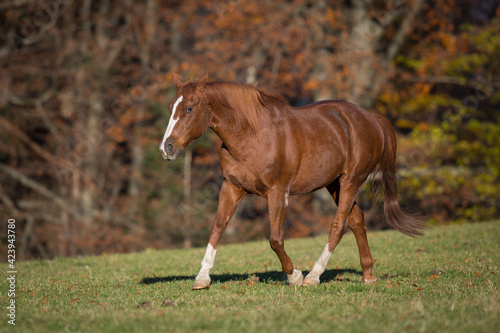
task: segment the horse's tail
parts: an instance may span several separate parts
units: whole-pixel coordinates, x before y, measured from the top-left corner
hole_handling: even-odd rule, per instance
[[[374,115],[381,127],[384,134],[384,148],[381,161],[379,166],[382,173],[382,183],[384,191],[384,212],[389,224],[399,231],[406,235],[413,237],[423,235],[422,231],[428,228],[424,220],[414,215],[410,215],[406,214],[402,211],[398,202],[396,172],[396,159],[397,141],[395,132],[391,125],[386,119],[378,115]]]

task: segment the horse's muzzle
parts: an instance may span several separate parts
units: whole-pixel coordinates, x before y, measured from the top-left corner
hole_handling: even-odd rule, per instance
[[[179,156],[181,151],[182,151],[182,147],[181,147],[176,150],[172,139],[168,139],[163,146],[160,146],[160,150],[162,153],[163,158],[169,161],[175,161],[178,157]]]

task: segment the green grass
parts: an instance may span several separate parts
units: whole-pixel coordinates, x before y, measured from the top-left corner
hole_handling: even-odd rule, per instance
[[[160,251],[151,250],[142,253],[103,255],[97,257],[63,258],[46,261],[17,262],[16,327],[7,324],[7,282],[1,285],[1,314],[0,331],[33,332],[153,332],[158,331],[181,332],[223,331],[240,332],[446,332],[500,332],[500,326],[500,253],[500,222],[485,223],[436,227],[423,238],[412,239],[394,231],[369,233],[369,240],[375,261],[374,272],[380,279],[375,285],[362,286],[356,243],[352,234],[347,234],[335,251],[319,286],[307,288],[287,286],[278,260],[266,242],[219,246],[210,289],[194,292],[190,289],[204,253],[204,249]],[[326,236],[288,241],[285,246],[296,266],[304,271],[310,270],[326,244]],[[1,264],[0,269],[5,272],[8,266]]]

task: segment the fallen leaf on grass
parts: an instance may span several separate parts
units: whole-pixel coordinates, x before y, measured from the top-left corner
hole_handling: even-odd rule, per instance
[[[387,283],[385,285],[386,288],[390,288],[393,287],[391,288],[397,287],[401,285],[400,282],[392,283],[391,281],[387,281]]]
[[[137,308],[147,308],[151,307],[151,302],[149,301],[145,301],[137,305]]]
[[[430,272],[433,275],[441,275],[445,273],[443,270],[439,269],[436,269]]]
[[[260,282],[260,278],[254,274],[249,277],[248,277],[246,281],[247,285],[254,285],[254,283],[256,283]]]
[[[162,306],[175,307],[179,306],[177,305],[179,304],[175,301],[170,299],[165,299],[162,304]]]
[[[382,276],[378,277],[383,280],[387,280],[391,278],[397,277],[398,276],[397,274],[393,275],[388,274],[390,273],[385,273],[387,274],[383,274]]]
[[[73,303],[74,303],[78,301],[79,300],[81,299],[79,298],[75,298],[77,299],[74,299],[70,302]]]
[[[439,275],[433,274],[433,275],[426,277],[430,280],[428,281],[432,281],[440,277],[439,276]]]

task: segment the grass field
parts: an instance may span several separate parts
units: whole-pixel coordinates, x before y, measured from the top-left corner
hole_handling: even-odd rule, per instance
[[[369,240],[375,261],[374,272],[380,279],[375,285],[362,286],[358,254],[353,234],[347,234],[335,251],[318,287],[288,287],[276,256],[265,241],[219,247],[210,289],[193,292],[191,286],[205,249],[158,251],[153,250],[140,253],[108,255],[39,261],[17,262],[16,327],[7,324],[8,285],[5,280],[1,286],[1,316],[0,331],[24,332],[184,332],[224,331],[241,332],[500,332],[500,250],[500,222],[495,222],[437,227],[421,238],[412,239],[394,231],[369,233]],[[326,243],[326,236],[315,238],[288,240],[285,246],[296,266],[304,271],[309,271]],[[0,268],[5,273],[8,269],[5,263]]]

